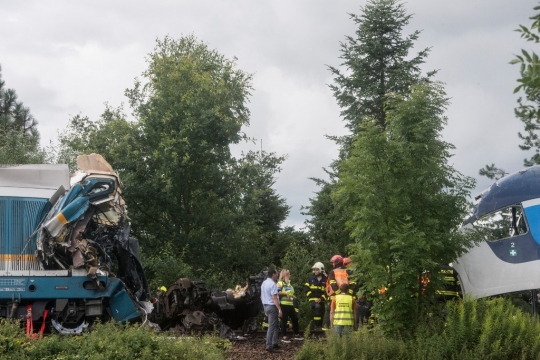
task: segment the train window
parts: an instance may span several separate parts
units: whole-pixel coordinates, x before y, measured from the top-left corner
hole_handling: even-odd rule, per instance
[[[523,209],[520,205],[512,205],[489,214],[483,217],[474,223],[474,227],[482,233],[487,241],[496,241],[520,235],[526,233],[528,229]]]

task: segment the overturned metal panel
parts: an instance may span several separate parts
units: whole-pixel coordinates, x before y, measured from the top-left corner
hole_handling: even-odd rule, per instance
[[[28,165],[0,166],[0,196],[35,198],[50,198],[61,185],[66,189],[70,189],[69,178],[69,169],[67,165],[60,164],[56,165],[48,164],[38,165]]]

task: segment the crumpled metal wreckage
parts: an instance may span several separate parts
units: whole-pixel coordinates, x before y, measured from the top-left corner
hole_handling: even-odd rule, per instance
[[[101,295],[94,306],[89,299],[82,308],[66,299],[57,299],[52,324],[59,332],[67,334],[79,333],[87,326],[86,317],[103,314],[102,299],[110,297],[112,317],[119,322],[138,318],[131,303],[135,304],[138,313],[144,322],[157,329],[168,329],[180,333],[195,331],[214,331],[219,328],[220,337],[239,338],[231,329],[242,329],[243,334],[253,333],[257,327],[256,319],[261,314],[260,287],[265,278],[264,273],[249,278],[245,287],[220,291],[209,291],[204,282],[181,278],[165,291],[159,291],[156,298],[152,298],[141,262],[138,240],[130,236],[130,224],[126,205],[121,195],[121,182],[117,174],[100,154],[78,156],[77,163],[80,170],[71,176],[70,189],[66,192],[61,186],[56,195],[58,199],[41,223],[36,241],[36,256],[44,270],[83,270],[91,281],[85,288],[92,288]],[[107,286],[103,279],[112,277],[120,280],[115,287]],[[72,326],[63,326],[66,322]]]

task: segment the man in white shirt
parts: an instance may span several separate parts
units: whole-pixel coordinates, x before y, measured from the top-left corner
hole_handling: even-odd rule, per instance
[[[282,312],[277,294],[278,293],[276,283],[278,276],[276,269],[269,269],[268,272],[267,278],[263,283],[261,287],[261,299],[265,313],[268,318],[268,327],[266,339],[266,350],[273,353],[275,352],[279,352],[278,337],[279,329],[278,322],[278,318],[282,317]]]

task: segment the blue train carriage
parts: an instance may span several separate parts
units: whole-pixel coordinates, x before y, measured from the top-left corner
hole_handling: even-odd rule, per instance
[[[141,267],[137,240],[129,237],[129,223],[124,203],[120,196],[119,181],[115,174],[101,171],[79,174],[71,187],[69,171],[67,165],[23,165],[0,168],[0,317],[26,320],[28,333],[47,331],[51,326],[61,333],[68,334],[81,333],[95,318],[112,319],[122,322],[141,319],[150,311],[148,285]]]
[[[477,298],[540,288],[540,166],[533,166],[507,176],[497,181],[486,190],[476,197],[477,203],[471,215],[463,224],[463,228],[472,228],[481,232],[484,239],[476,246],[456,260],[453,265],[458,274],[463,294],[469,294]]]

